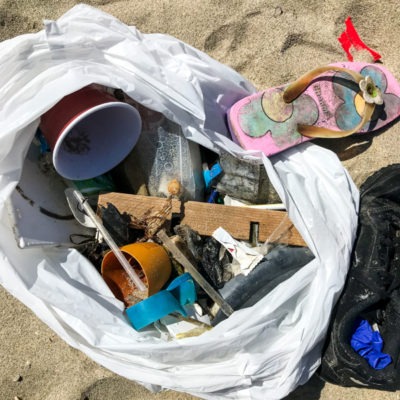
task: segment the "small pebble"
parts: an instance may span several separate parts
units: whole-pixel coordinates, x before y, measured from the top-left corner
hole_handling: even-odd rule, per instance
[[[279,6],[277,6],[274,11],[274,17],[277,17],[283,14],[283,9]]]
[[[26,361],[25,366],[25,368],[29,369],[31,366],[31,361],[27,360],[29,361]]]
[[[23,378],[21,375],[17,375],[13,378],[13,382],[21,382]]]
[[[22,400],[20,397],[16,396],[15,395],[14,400]]]

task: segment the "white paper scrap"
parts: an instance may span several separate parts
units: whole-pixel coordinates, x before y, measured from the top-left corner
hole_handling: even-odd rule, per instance
[[[256,250],[251,248],[247,246],[243,243],[236,240],[226,231],[221,227],[213,232],[212,236],[219,242],[223,245],[232,256],[234,260],[238,262],[242,274],[248,275],[263,258],[263,255],[259,254]]]

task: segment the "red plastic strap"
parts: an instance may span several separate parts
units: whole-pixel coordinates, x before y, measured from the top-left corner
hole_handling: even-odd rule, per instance
[[[346,28],[338,39],[347,55],[348,61],[353,61],[353,57],[350,50],[353,45],[356,50],[360,50],[364,49],[368,51],[371,55],[375,61],[381,59],[381,55],[372,49],[365,45],[365,44],[360,38],[354,26],[350,17],[345,20]]]

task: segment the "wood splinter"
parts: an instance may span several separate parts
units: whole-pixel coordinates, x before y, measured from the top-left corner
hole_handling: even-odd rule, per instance
[[[180,250],[173,242],[166,233],[165,230],[162,230],[157,233],[157,237],[160,239],[164,246],[171,254],[174,259],[178,262],[191,274],[193,278],[202,288],[210,297],[213,301],[219,305],[221,310],[225,315],[229,317],[234,311],[232,308],[220,295],[205,279],[198,271],[195,267],[186,257]]]

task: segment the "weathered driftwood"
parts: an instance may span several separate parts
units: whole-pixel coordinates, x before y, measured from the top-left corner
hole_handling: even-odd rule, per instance
[[[287,217],[287,213],[283,211],[253,209],[246,207],[229,206],[217,204],[189,201],[182,204],[179,200],[173,199],[171,214],[181,214],[181,224],[186,224],[201,235],[211,236],[217,228],[222,227],[234,238],[240,240],[251,240],[251,223],[258,223],[258,242],[264,242],[272,237],[273,241],[300,246],[306,245],[299,233]],[[98,205],[106,208],[108,203],[112,204],[122,213],[126,212],[139,220],[151,209],[155,211],[161,209],[165,203],[165,198],[117,193],[100,194]]]

